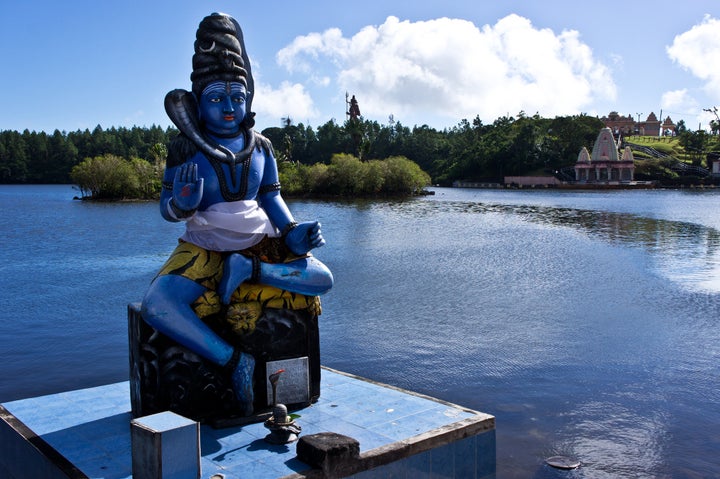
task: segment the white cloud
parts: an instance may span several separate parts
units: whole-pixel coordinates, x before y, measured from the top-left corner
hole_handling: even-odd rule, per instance
[[[616,90],[609,69],[595,58],[590,48],[581,42],[578,31],[568,30],[557,34],[549,29],[536,29],[527,18],[511,14],[496,23],[479,28],[469,21],[445,18],[418,22],[401,21],[389,16],[381,26],[367,26],[350,38],[344,38],[339,28],[299,37],[278,53],[277,61],[289,71],[312,76],[325,69],[327,60],[335,71],[336,90],[353,92],[360,101],[363,115],[386,118],[391,113],[401,119],[408,116],[423,118],[430,125],[438,117],[455,121],[479,115],[485,122],[507,114],[515,115],[522,110],[531,115],[537,112],[544,116],[579,113],[597,99],[615,100]]]
[[[693,97],[689,95],[687,89],[682,89],[680,90],[668,91],[662,94],[661,101],[661,106],[665,111],[684,112],[694,112],[698,110],[699,106],[697,102]]]
[[[252,105],[254,111],[257,112],[258,116],[267,120],[273,118],[277,119],[277,126],[280,126],[281,119],[287,117],[300,121],[306,121],[319,115],[310,96],[303,85],[297,83],[283,82],[278,89],[274,89],[270,86],[265,84],[255,82],[256,95]]]
[[[666,51],[671,60],[675,62],[705,83],[705,90],[712,99],[720,100],[720,52],[720,20],[711,17],[707,14],[701,23],[674,38],[672,45],[666,47]]]
[[[661,106],[666,113],[676,122],[680,119],[686,120],[692,118],[698,121],[698,128],[704,128],[709,131],[709,125],[711,120],[716,120],[714,113],[707,111],[701,107],[698,101],[688,93],[687,89],[668,91],[664,93],[661,98]],[[686,125],[694,130],[695,126],[694,120],[691,124]]]

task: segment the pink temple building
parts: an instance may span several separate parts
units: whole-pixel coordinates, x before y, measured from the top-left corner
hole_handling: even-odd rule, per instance
[[[579,154],[575,167],[575,178],[577,182],[593,183],[616,182],[629,182],[634,181],[634,161],[631,149],[627,146],[620,156],[611,128],[605,127],[599,133],[590,155],[584,146]]]
[[[645,121],[635,120],[631,115],[623,116],[612,110],[608,116],[603,116],[600,120],[608,127],[612,130],[616,137],[620,135],[625,136],[636,135],[647,136],[674,135],[676,126],[668,115],[662,123],[657,117],[654,112],[650,113]]]

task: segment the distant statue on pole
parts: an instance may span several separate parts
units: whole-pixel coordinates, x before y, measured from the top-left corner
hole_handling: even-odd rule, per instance
[[[361,115],[358,103],[355,97],[355,95],[354,94],[348,103],[349,103],[348,115],[351,120],[357,120]]]

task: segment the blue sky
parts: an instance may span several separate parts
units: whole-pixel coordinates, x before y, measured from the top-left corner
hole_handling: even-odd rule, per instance
[[[515,116],[521,111],[546,117],[584,113],[601,116],[613,111],[645,119],[650,112],[704,128],[714,116],[702,110],[720,105],[720,1],[709,0],[608,3],[558,0],[493,2],[472,0],[343,2],[338,0],[261,2],[180,0],[140,1],[24,0],[0,5],[0,41],[3,45],[0,78],[0,130],[71,131],[93,127],[170,125],[163,107],[164,94],[175,88],[190,89],[192,47],[197,26],[204,16],[216,10],[233,15],[242,25],[255,79],[256,129],[281,125],[283,116],[316,128],[331,119],[344,122],[346,92],[357,97],[363,117],[386,125],[391,117],[407,126],[426,125],[440,129],[457,125],[463,119],[481,118],[486,124],[503,115]]]

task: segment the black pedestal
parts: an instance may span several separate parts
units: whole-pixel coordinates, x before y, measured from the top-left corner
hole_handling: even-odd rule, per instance
[[[143,320],[140,311],[140,304],[133,303],[128,306],[130,361],[130,384],[132,415],[138,417],[169,410],[198,421],[221,423],[234,420],[238,413],[229,379],[221,368],[207,361],[155,330]],[[264,309],[253,332],[241,338],[225,338],[231,343],[254,356],[256,363],[254,374],[254,408],[257,415],[269,410],[272,397],[268,397],[267,374],[267,362],[308,358],[299,362],[307,364],[308,385],[306,399],[287,405],[290,410],[304,407],[317,400],[320,394],[320,364],[318,318],[307,310],[273,309]]]

